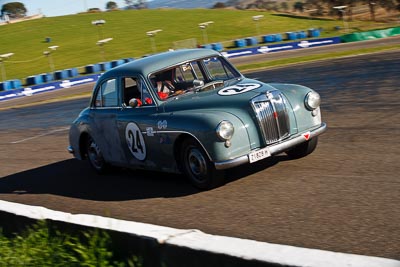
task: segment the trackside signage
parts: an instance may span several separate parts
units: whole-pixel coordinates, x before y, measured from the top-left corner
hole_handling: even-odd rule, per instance
[[[340,43],[340,37],[334,37],[330,38],[325,38],[305,40],[300,41],[296,42],[291,42],[280,44],[275,44],[267,45],[251,48],[246,48],[242,49],[223,52],[221,53],[227,58],[233,58],[243,56],[255,55],[260,54],[264,54],[283,51],[299,49],[329,45],[336,44]]]

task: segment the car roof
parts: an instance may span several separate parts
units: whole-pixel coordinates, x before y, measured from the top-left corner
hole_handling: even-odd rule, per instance
[[[189,61],[201,58],[221,55],[217,51],[209,49],[186,49],[171,51],[153,55],[132,61],[110,70],[102,75],[102,79],[112,77],[121,76],[127,76],[135,74],[140,74],[147,75],[152,72],[166,68],[178,64],[182,62]]]

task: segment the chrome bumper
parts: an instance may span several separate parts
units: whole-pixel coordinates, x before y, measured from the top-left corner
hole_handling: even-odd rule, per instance
[[[283,141],[283,142],[268,146],[269,151],[271,155],[275,155],[285,151],[293,147],[306,141],[302,134],[291,139]],[[214,163],[216,169],[221,170],[230,168],[245,164],[249,162],[249,155],[245,155],[240,157],[230,160],[219,162]],[[325,132],[327,128],[326,123],[322,123],[320,127],[311,131],[310,130],[310,135],[309,140]]]

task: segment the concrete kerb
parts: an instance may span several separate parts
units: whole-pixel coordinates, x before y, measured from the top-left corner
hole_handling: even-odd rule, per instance
[[[322,266],[341,267],[345,266],[360,267],[400,267],[400,261],[383,258],[349,254],[281,245],[230,237],[212,235],[204,233],[198,230],[180,229],[122,220],[94,215],[80,214],[72,214],[48,209],[43,207],[14,203],[0,200],[0,221],[13,225],[20,225],[23,220],[47,220],[61,223],[67,226],[85,227],[103,229],[113,233],[113,237],[117,237],[117,244],[124,244],[125,249],[135,248],[136,252],[143,253],[150,257],[145,266],[228,266],[297,266],[318,267]]]

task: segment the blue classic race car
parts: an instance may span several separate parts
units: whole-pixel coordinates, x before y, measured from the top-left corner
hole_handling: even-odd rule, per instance
[[[105,172],[111,165],[139,169],[143,169],[185,174],[197,188],[208,189],[222,184],[224,180],[223,170],[245,164],[249,164],[283,152],[294,158],[303,157],[313,152],[317,145],[319,135],[326,130],[326,124],[321,122],[320,97],[318,93],[304,86],[289,84],[266,84],[256,80],[247,79],[218,52],[206,49],[189,49],[163,53],[139,59],[115,68],[103,74],[95,85],[89,107],[83,110],[71,126],[69,135],[70,145],[68,149],[78,159],[87,159],[92,167],[99,173]]]

